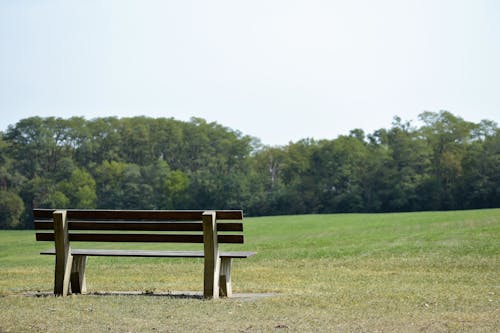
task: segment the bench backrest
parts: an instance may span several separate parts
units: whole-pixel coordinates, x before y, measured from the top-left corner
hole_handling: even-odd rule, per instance
[[[203,228],[203,211],[198,210],[192,211],[148,210],[79,210],[70,209],[66,211],[67,228],[69,241],[102,242],[164,242],[187,243],[204,243]],[[215,210],[217,243],[244,243],[243,224],[233,220],[243,220],[243,214],[241,210]],[[37,241],[55,241],[53,213],[57,210],[51,209],[33,209],[33,215]],[[145,231],[146,233],[135,233],[135,231]]]

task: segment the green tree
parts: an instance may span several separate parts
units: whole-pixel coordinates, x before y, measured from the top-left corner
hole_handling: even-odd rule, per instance
[[[81,129],[83,138],[75,153],[75,158],[79,165],[92,169],[99,165],[105,161],[121,161],[120,154],[120,150],[122,146],[127,144],[126,138],[122,138],[118,131],[120,120],[115,117],[108,117],[104,118],[97,118],[86,123]]]
[[[459,195],[461,179],[463,175],[462,163],[465,153],[473,138],[473,134],[477,129],[477,125],[455,116],[447,111],[440,111],[439,113],[427,112],[422,113],[419,117],[424,124],[420,129],[421,133],[425,138],[432,149],[432,175],[427,184],[425,192],[430,193],[426,209],[453,209],[460,208],[461,203],[457,199]]]
[[[464,175],[460,195],[460,199],[464,204],[464,208],[470,209],[473,208],[485,208],[498,207],[500,204],[500,129],[495,128],[476,136],[477,139],[468,147],[462,166]]]
[[[21,221],[21,217],[24,211],[24,204],[22,199],[15,193],[8,191],[4,190],[0,190],[0,229],[10,229],[18,227],[22,225]]]
[[[385,163],[387,183],[385,187],[386,191],[384,200],[385,204],[382,208],[383,211],[411,211],[418,210],[421,204],[419,196],[423,195],[419,192],[430,176],[432,151],[426,141],[422,139],[420,133],[416,128],[412,127],[410,122],[403,122],[399,117],[395,117],[392,128],[388,131],[386,136],[388,151],[391,160]]]
[[[262,147],[249,158],[249,171],[246,175],[248,186],[249,196],[246,203],[248,213],[252,215],[272,215],[284,212],[278,209],[280,200],[284,192],[284,185],[281,176],[283,165],[286,158],[286,154],[283,148],[277,147]]]
[[[313,156],[313,168],[315,175],[315,182],[319,185],[318,192],[321,196],[322,208],[322,212],[344,212],[363,211],[364,207],[363,178],[368,159],[368,152],[367,145],[359,135],[343,136],[331,141],[323,141],[318,149]]]
[[[0,132],[0,189],[5,191],[9,190],[16,193],[21,189],[25,181],[25,177],[20,174],[15,165],[14,161],[9,153],[10,146],[8,141],[4,140],[3,133]]]
[[[97,198],[96,191],[96,184],[91,174],[85,170],[77,168],[78,169],[73,170],[69,179],[61,182],[58,187],[61,193],[65,195],[65,197],[69,199],[68,205],[73,208],[80,208],[91,209],[96,207],[96,202]]]
[[[145,182],[141,171],[141,167],[136,164],[128,163],[123,172],[123,177],[120,183],[122,196],[121,201],[120,209],[154,209],[155,207],[153,199],[153,186]]]
[[[124,208],[122,205],[124,194],[121,184],[123,181],[125,169],[127,168],[127,164],[122,162],[112,161],[110,162],[104,161],[98,166],[97,166],[94,172],[94,178],[96,182],[97,204],[97,208],[110,209]]]
[[[97,199],[97,204],[98,208],[113,209],[154,209],[155,207],[153,192],[153,186],[145,182],[140,166],[132,163],[119,162],[113,161],[105,161],[95,169],[95,175]]]
[[[184,122],[168,118],[155,119],[144,117],[122,118],[111,117],[86,120],[80,116],[67,119],[33,117],[21,120],[0,135],[0,190],[7,193],[4,202],[12,203],[9,198],[19,196],[24,204],[23,222],[17,226],[29,227],[31,223],[30,212],[33,207],[64,208],[68,207],[122,209],[172,209],[243,208],[247,214],[260,215],[310,213],[427,210],[494,207],[500,206],[500,144],[498,124],[484,119],[478,124],[470,123],[446,111],[422,113],[419,118],[423,124],[419,129],[395,116],[392,128],[378,130],[368,135],[361,129],[352,129],[349,135],[322,141],[306,139],[280,147],[263,147],[258,140],[216,123],[197,118]]]
[[[124,118],[120,120],[119,136],[125,140],[122,143],[120,151],[122,160],[126,162],[143,166],[148,164],[155,160],[154,151],[154,144],[151,139],[151,125],[153,121],[152,119],[144,117],[134,117],[132,118]]]
[[[191,204],[191,202],[188,190],[190,181],[188,176],[183,172],[179,170],[169,172],[167,176],[164,180],[164,188],[165,202],[166,208],[171,209],[187,209]]]

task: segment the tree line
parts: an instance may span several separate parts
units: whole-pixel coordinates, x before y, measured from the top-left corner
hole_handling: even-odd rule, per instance
[[[263,146],[259,140],[214,122],[210,123],[201,118],[193,118],[188,122],[167,118],[156,119],[145,117],[122,118],[110,117],[87,120],[79,116],[67,119],[32,117],[24,119],[0,133],[0,228],[32,228],[31,209],[36,208],[164,209],[242,209],[250,216],[286,214],[353,212],[389,212],[500,207],[500,130],[495,122],[486,120],[476,123],[469,122],[446,111],[421,113],[418,127],[395,116],[391,127],[367,134],[359,128],[332,140],[305,139],[277,147]]]

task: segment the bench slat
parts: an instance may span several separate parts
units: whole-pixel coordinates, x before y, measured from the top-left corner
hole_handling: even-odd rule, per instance
[[[69,221],[69,230],[123,230],[146,231],[203,231],[203,226],[201,222],[146,222],[142,221],[128,222],[87,221]],[[243,223],[239,222],[225,223],[217,223],[217,231],[243,231]],[[35,229],[40,230],[53,230],[53,222],[45,220],[34,220]]]
[[[69,241],[105,242],[162,242],[185,243],[203,243],[203,235],[175,234],[97,234],[75,233],[69,233]],[[244,243],[244,239],[243,235],[218,235],[218,243],[230,243],[234,244],[239,243]],[[36,241],[54,241],[54,233],[36,233]]]
[[[202,219],[203,210],[195,210],[191,211],[181,210],[177,211],[169,210],[81,210],[67,209],[67,219],[74,219],[111,220],[166,220],[189,221],[201,221]],[[243,212],[240,210],[216,210],[216,220],[243,220]],[[33,209],[33,216],[36,218],[52,218],[52,215],[55,209]]]
[[[152,257],[193,258],[203,258],[204,255],[203,251],[161,251],[139,250],[106,250],[84,249],[72,249],[71,254],[74,255],[99,256],[135,257]],[[220,257],[225,258],[247,258],[256,254],[256,252],[227,251],[225,252],[220,252]],[[52,249],[39,253],[43,255],[55,255],[55,249]]]

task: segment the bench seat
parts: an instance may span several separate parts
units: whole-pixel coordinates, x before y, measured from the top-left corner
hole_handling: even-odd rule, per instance
[[[127,257],[158,257],[181,258],[204,258],[204,251],[161,251],[139,250],[121,250],[105,249],[107,250],[99,249],[71,249],[71,254],[74,256],[80,255],[81,256],[104,256]],[[219,258],[247,258],[256,254],[256,252],[219,252]],[[39,253],[43,255],[55,255],[56,253],[55,249],[45,250]]]

